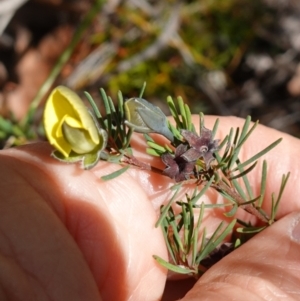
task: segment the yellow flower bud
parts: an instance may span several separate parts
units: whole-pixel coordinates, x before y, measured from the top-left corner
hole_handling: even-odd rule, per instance
[[[98,129],[91,115],[78,95],[67,87],[63,86],[59,86],[53,90],[46,103],[44,111],[44,124],[46,135],[51,145],[53,145],[58,151],[62,153],[65,158],[69,157],[71,150],[78,154],[84,154],[92,151],[101,143]]]

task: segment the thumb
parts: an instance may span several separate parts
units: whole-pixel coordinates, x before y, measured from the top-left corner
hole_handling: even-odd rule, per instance
[[[286,216],[256,236],[248,242],[222,260],[207,272],[195,285],[182,301],[203,300],[239,300],[243,297],[243,301],[264,300],[298,300],[300,293],[300,255],[300,212],[295,212]]]

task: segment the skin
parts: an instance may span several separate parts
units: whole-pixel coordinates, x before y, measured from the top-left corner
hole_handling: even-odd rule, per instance
[[[0,151],[0,300],[56,301],[65,300],[114,301],[129,300],[161,300],[168,273],[152,259],[153,253],[167,259],[167,253],[161,230],[153,227],[157,219],[159,206],[170,198],[171,181],[166,177],[133,168],[115,179],[105,182],[98,178],[121,168],[116,165],[100,162],[93,170],[85,171],[76,164],[63,164],[50,157],[52,149],[47,143],[36,143],[13,149]],[[277,193],[283,173],[292,171],[278,213],[278,221],[273,225],[216,264],[191,288],[189,280],[168,281],[163,300],[175,300],[186,293],[182,301],[203,300],[298,300],[300,292],[300,209],[299,193],[300,143],[299,139],[259,125],[241,152],[241,160],[248,158],[281,136],[284,141],[264,157],[268,162],[268,178],[264,208],[267,212],[271,205],[270,193]],[[232,117],[221,117],[217,138],[221,138],[228,133],[230,127],[242,126],[243,120]],[[138,134],[134,143],[137,156],[159,168],[164,168],[158,159],[143,159],[144,144]],[[262,160],[250,176],[254,191],[259,194],[259,185]],[[204,226],[213,229],[224,217],[221,213],[207,215]],[[212,192],[204,198],[204,202],[216,202],[217,194]],[[206,117],[205,123],[207,128],[212,128],[215,117]]]

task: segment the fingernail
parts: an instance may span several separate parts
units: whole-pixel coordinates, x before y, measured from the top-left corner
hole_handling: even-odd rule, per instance
[[[291,235],[293,240],[300,243],[300,217],[298,216],[294,221],[292,225],[292,230]]]

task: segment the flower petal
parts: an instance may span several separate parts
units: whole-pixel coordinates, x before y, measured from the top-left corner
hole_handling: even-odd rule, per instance
[[[193,148],[188,149],[184,154],[181,155],[182,159],[183,158],[188,162],[194,162],[201,157],[202,154],[197,150]]]
[[[62,125],[62,129],[63,135],[66,140],[71,146],[72,150],[76,152],[78,154],[83,154],[88,153],[95,149],[97,145],[90,139],[90,135],[89,134],[86,130],[79,128],[74,128],[70,126],[65,122]]]
[[[50,143],[51,144],[66,157],[68,157],[72,148],[63,135],[62,130],[62,124],[66,123],[72,126],[76,124],[74,127],[79,127],[85,130],[91,141],[95,144],[99,144],[99,137],[98,130],[92,118],[84,104],[78,95],[67,87],[59,86],[53,90],[46,103],[44,111],[44,124],[46,135]]]
[[[178,157],[184,154],[186,151],[188,147],[186,144],[181,144],[177,146],[175,152],[175,157]]]
[[[181,130],[181,134],[186,141],[188,142],[191,147],[195,147],[196,144],[198,139],[199,139],[199,136],[196,134],[188,130]]]

